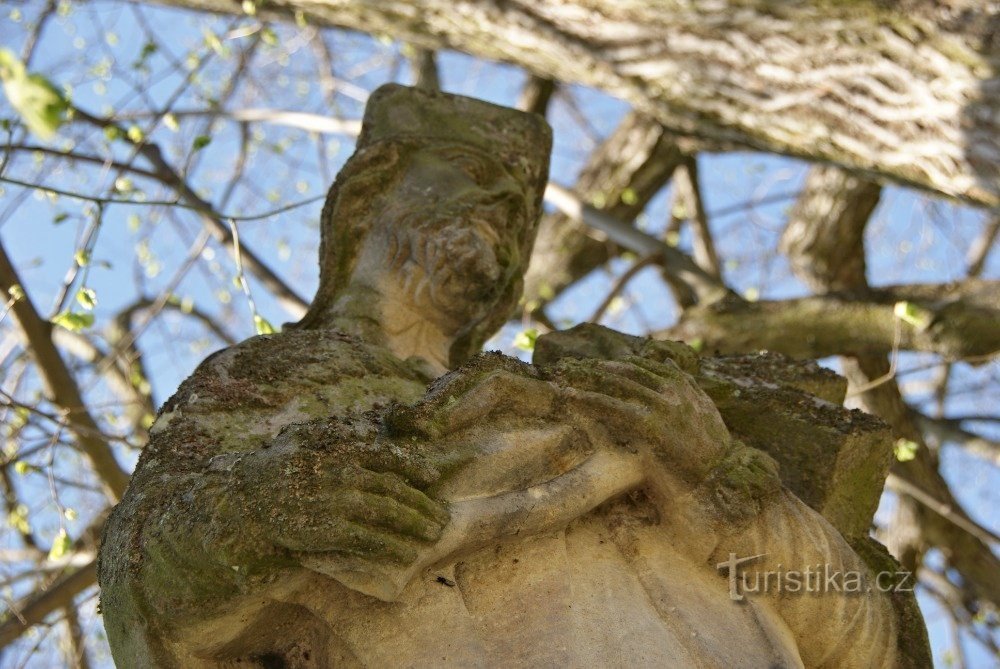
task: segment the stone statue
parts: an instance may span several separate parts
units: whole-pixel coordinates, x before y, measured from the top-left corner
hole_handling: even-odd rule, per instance
[[[533,366],[479,348],[516,307],[547,179],[550,132],[543,119],[467,98],[388,85],[370,97],[357,150],[338,177],[323,208],[320,288],[306,317],[279,334],[255,337],[207,358],[161,410],[126,495],[108,520],[100,557],[101,608],[115,661],[122,667],[427,667],[431,666],[908,667],[905,627],[922,624],[905,594],[807,591],[753,587],[747,575],[779,566],[860,574],[869,584],[893,563],[865,538],[889,459],[884,430],[874,419],[839,408],[844,388],[831,373],[771,356],[703,360],[684,344],[640,339],[589,325],[539,338]]]

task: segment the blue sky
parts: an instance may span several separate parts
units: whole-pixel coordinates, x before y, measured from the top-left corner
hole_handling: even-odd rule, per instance
[[[204,109],[226,84],[222,76],[233,68],[232,58],[215,53],[210,35],[235,53],[253,39],[255,21],[104,2],[80,3],[48,24],[30,68],[71,89],[73,102],[92,113],[140,114],[134,123],[164,147],[169,161],[190,167],[187,180],[209,200],[218,204],[233,169],[241,139],[239,125],[181,116],[176,131],[141,114],[172,103],[174,109]],[[709,214],[784,193],[788,199],[711,218],[727,279],[741,292],[755,291],[764,299],[807,294],[775,249],[791,198],[802,182],[807,166],[797,160],[751,153],[699,156],[699,166]],[[344,33],[332,39],[341,86],[331,111],[311,70],[307,47],[296,43],[298,28],[275,28],[281,50],[262,46],[257,54],[261,74],[237,89],[230,106],[265,107],[360,118],[365,92],[389,80],[408,81],[408,71],[397,44]],[[201,226],[194,214],[144,206],[112,205],[105,209],[85,284],[98,293],[97,328],[139,294],[156,295],[178,274]],[[985,224],[983,214],[965,207],[927,199],[907,189],[888,187],[867,233],[870,278],[877,284],[945,281],[962,277],[966,250]],[[0,184],[0,235],[36,305],[47,316],[94,214],[83,203]],[[233,216],[253,215],[321,195],[354,146],[351,136],[314,138],[302,131],[256,124],[259,142],[246,167],[247,178],[222,209]],[[262,256],[303,296],[310,297],[317,283],[318,201],[267,220],[238,223],[241,239]],[[568,186],[593,147],[593,139],[609,133],[628,109],[622,102],[576,87],[552,106],[549,119],[556,130],[551,179]],[[145,331],[139,340],[157,402],[163,402],[203,357],[223,344],[181,314],[169,314]],[[196,268],[183,275],[174,293],[218,316],[237,340],[253,334],[253,322],[245,297],[233,284],[236,268],[224,249],[210,241]],[[172,192],[133,176],[130,186],[112,169],[80,167],[18,151],[3,175],[81,193],[169,199]],[[1000,472],[958,449],[945,448],[941,465],[957,496],[978,521],[995,532],[1000,531]],[[525,77],[516,69],[446,52],[439,58],[444,89],[509,105],[516,101]],[[655,270],[646,270],[628,286],[619,309],[610,311],[603,323],[636,334],[672,323],[677,313]],[[586,318],[629,262],[617,259],[570,290],[551,310],[555,321],[570,323]],[[996,399],[997,363],[981,368],[956,365],[955,384],[989,391],[957,393],[947,409],[954,414],[984,413]],[[84,151],[125,160],[129,153],[123,142],[108,142],[101,133],[73,124],[47,145],[66,149],[71,138]],[[0,45],[21,51],[26,24],[45,3],[0,6]],[[42,481],[25,481],[24,490],[36,492],[38,534],[52,536],[58,527]],[[943,618],[925,596],[922,600],[938,661],[952,641]],[[276,325],[290,318],[252,277],[248,280],[260,314]],[[652,234],[662,231],[667,221],[668,190],[650,204],[639,224]],[[71,533],[85,527],[87,510],[95,508],[94,497],[70,492],[61,503],[81,508],[81,518],[68,526]],[[160,48],[145,59],[148,75],[139,67],[145,43],[142,20],[154,27]],[[490,345],[516,355],[511,343],[521,325],[507,326]],[[196,85],[185,86],[189,70],[169,67],[173,59],[201,61]],[[84,378],[89,399],[97,404],[110,400],[100,382]],[[966,642],[970,666],[987,666],[988,657],[978,644]],[[926,364],[926,356],[906,355],[899,360],[903,371]],[[67,456],[55,469],[70,476],[80,470],[80,463]],[[983,276],[1000,278],[1000,254],[994,253]],[[904,375],[909,387],[931,377],[931,370]],[[45,666],[51,650],[28,659],[28,666]],[[0,119],[14,116],[6,100],[0,96]],[[211,139],[204,149],[192,151],[195,137]],[[134,460],[135,451],[121,450],[123,462]],[[690,248],[686,233],[680,246]]]

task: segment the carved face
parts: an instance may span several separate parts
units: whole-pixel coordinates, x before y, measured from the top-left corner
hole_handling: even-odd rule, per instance
[[[368,280],[395,303],[412,304],[423,317],[436,323],[445,334],[453,334],[488,315],[515,274],[520,272],[519,244],[526,233],[527,220],[525,196],[521,186],[498,161],[469,145],[438,145],[414,150],[407,158],[403,173],[389,192],[381,194],[384,205],[378,208],[353,272],[356,279]]]

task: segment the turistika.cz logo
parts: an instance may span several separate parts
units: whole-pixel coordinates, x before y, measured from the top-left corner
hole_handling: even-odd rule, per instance
[[[784,569],[780,562],[774,570],[749,569],[740,567],[764,558],[767,554],[740,557],[734,553],[729,553],[728,559],[715,565],[718,570],[728,570],[729,596],[734,601],[742,601],[746,595],[773,594],[815,594],[832,593],[861,594],[873,592],[910,592],[913,586],[912,573],[905,571],[883,571],[872,575],[865,572],[853,570],[842,570],[828,564],[819,563],[807,566],[803,569]]]

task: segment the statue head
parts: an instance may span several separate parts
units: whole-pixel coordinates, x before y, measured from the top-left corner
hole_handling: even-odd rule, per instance
[[[534,240],[548,171],[552,132],[542,117],[459,96],[389,84],[375,90],[368,102],[356,150],[334,182],[323,209],[320,254],[320,288],[300,327],[321,327],[342,304],[344,295],[362,285],[388,302],[414,309],[451,341],[448,363],[454,367],[476,352],[515,310]]]

